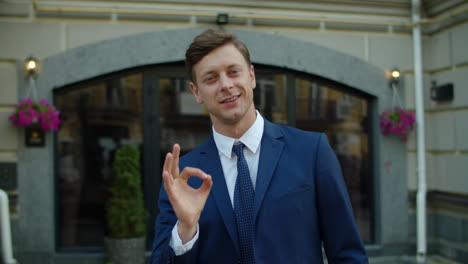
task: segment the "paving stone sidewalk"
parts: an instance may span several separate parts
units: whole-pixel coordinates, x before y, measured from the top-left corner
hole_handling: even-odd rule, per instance
[[[402,256],[400,257],[374,257],[369,259],[369,264],[418,264],[415,257],[406,256]],[[436,256],[428,256],[425,264],[462,264],[464,263],[454,261],[440,256],[434,255]]]

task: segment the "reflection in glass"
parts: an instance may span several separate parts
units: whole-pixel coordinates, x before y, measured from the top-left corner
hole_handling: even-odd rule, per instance
[[[256,109],[261,113],[263,117],[267,119],[276,123],[283,124],[287,124],[286,80],[286,74],[261,73],[256,76],[256,86],[254,90],[254,101]]]
[[[58,243],[60,247],[102,247],[106,227],[104,219],[105,205],[107,197],[107,187],[112,176],[112,161],[115,150],[122,144],[133,144],[140,147],[142,140],[142,74],[136,74],[121,78],[117,78],[84,87],[78,90],[70,89],[56,93],[55,101],[58,108],[61,112],[62,124],[57,136],[57,174],[58,180],[57,189],[59,198],[58,203],[59,239]]]
[[[368,110],[368,101],[363,97],[340,90],[333,86],[318,82],[297,78],[296,83],[296,117],[297,127],[301,129],[326,133],[332,147],[337,155],[342,168],[344,178],[347,185],[357,223],[364,241],[372,242],[372,205],[371,201],[372,181],[369,166],[370,157],[369,152],[369,132],[367,128]]]
[[[181,156],[203,143],[209,137],[211,130],[211,125],[207,111],[202,105],[197,103],[194,96],[191,92],[188,86],[188,81],[184,78],[159,78],[160,96],[160,121],[161,129],[160,152],[161,164],[163,164],[166,153],[172,150],[172,145],[177,142],[181,147]]]

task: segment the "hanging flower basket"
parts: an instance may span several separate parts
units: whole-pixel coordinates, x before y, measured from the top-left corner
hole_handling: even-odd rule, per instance
[[[402,141],[406,142],[408,138],[408,134],[414,129],[415,119],[414,112],[410,112],[405,110],[401,108],[395,107],[394,109],[382,112],[380,115],[380,127],[383,135],[395,134],[399,136]]]
[[[17,105],[14,113],[9,116],[9,118],[12,122],[12,124],[18,127],[27,127],[35,125],[39,125],[43,131],[58,130],[58,125],[60,124],[59,113],[45,98],[38,102],[33,100],[29,98],[25,98]]]

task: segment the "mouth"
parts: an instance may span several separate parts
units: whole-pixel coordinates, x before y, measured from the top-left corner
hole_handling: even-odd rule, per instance
[[[229,103],[236,101],[240,96],[241,95],[235,95],[237,96],[232,96],[225,99],[221,101],[222,104]]]

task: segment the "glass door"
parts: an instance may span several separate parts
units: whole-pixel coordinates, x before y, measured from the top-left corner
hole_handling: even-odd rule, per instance
[[[109,182],[112,178],[112,166],[113,156],[117,148],[124,144],[133,144],[141,149],[143,138],[143,129],[142,122],[143,106],[141,101],[142,93],[142,73],[134,73],[96,81],[83,86],[78,89],[69,89],[57,92],[55,96],[55,102],[61,113],[62,124],[57,134],[56,154],[58,227],[58,245],[62,248],[73,248],[77,247],[96,248],[102,247],[106,230],[105,217],[105,209],[108,193]]]

